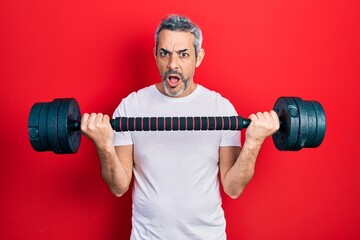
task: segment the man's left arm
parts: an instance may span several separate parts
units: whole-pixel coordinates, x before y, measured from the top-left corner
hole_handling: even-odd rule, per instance
[[[242,148],[234,146],[224,146],[219,148],[220,174],[222,183],[225,193],[234,199],[240,196],[245,188],[254,176],[256,160],[262,145],[266,138],[270,136],[279,129],[279,120],[277,114],[272,110],[268,112],[252,114],[249,117],[251,122],[246,131],[246,138]]]

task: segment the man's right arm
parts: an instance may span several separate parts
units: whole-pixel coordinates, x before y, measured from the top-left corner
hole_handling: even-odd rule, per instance
[[[113,147],[109,149],[97,149],[101,164],[101,173],[103,178],[108,185],[111,191],[115,196],[120,197],[127,191],[131,182],[132,175],[133,159],[133,145],[127,145],[125,146],[119,146]]]
[[[133,156],[133,145],[118,146],[114,147],[113,145],[114,133],[110,123],[109,116],[100,113],[98,114],[93,113],[89,115],[86,112],[81,119],[81,129],[85,136],[92,140],[95,146],[99,156],[101,164],[101,170],[102,176],[114,195],[120,197],[128,190],[132,178]]]

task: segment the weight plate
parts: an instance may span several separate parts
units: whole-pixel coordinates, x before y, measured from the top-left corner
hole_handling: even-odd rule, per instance
[[[71,125],[69,125],[71,136],[71,140],[72,146],[71,144],[72,152],[76,153],[79,148],[81,141],[81,131],[80,126],[81,114],[79,106],[76,100],[74,99],[72,99],[69,109],[69,113],[68,117],[70,118]]]
[[[43,103],[37,103],[33,105],[30,111],[28,121],[28,133],[30,142],[33,149],[37,151],[44,151],[46,150],[42,144],[41,145],[39,134],[39,121],[40,113],[42,106]]]
[[[80,121],[80,110],[78,104],[76,100],[72,98],[66,98],[61,101],[58,113],[58,137],[60,146],[63,154],[70,153],[76,153],[79,147],[81,139],[81,133],[79,128],[75,129],[74,124]]]
[[[47,126],[48,120],[48,112],[50,104],[51,103],[43,103],[42,106],[39,117],[39,139],[44,148],[44,151],[47,151],[52,150],[49,143],[48,138],[47,128],[49,127]]]
[[[58,136],[58,114],[59,108],[61,101],[61,99],[54,99],[50,104],[48,112],[47,123],[47,137],[52,151],[56,153],[62,153],[62,150],[59,143]]]
[[[304,147],[307,140],[309,127],[308,126],[308,113],[307,106],[303,100],[301,98],[297,97],[293,97],[293,98],[297,105],[299,112],[299,133],[297,142],[293,150],[300,150]]]
[[[62,153],[71,153],[71,148],[70,144],[68,140],[70,138],[70,134],[68,126],[69,125],[68,120],[68,110],[70,101],[67,99],[62,99],[59,108],[57,120],[58,128],[58,138],[60,147],[62,150],[61,154]]]
[[[313,144],[310,146],[313,148],[315,148],[319,146],[322,142],[325,136],[326,128],[326,118],[324,109],[320,103],[316,101],[312,101],[311,103],[313,104],[315,110],[317,123],[316,125],[316,129],[317,129]]]
[[[317,130],[317,119],[315,110],[313,105],[311,101],[305,101],[305,104],[307,108],[307,112],[308,116],[307,115],[308,123],[308,133],[306,139],[306,141],[303,147],[306,148],[311,148],[314,142]]]
[[[295,102],[293,98],[289,97],[281,97],[276,100],[273,110],[278,114],[281,125],[279,130],[272,136],[274,143],[277,149],[282,151],[289,150],[296,151],[296,144],[298,140],[299,134],[299,111]]]

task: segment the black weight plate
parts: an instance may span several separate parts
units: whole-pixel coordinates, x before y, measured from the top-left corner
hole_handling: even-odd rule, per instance
[[[69,107],[70,102],[69,99],[62,99],[59,108],[57,120],[58,128],[58,138],[60,147],[62,150],[61,154],[62,153],[71,153],[71,147],[68,140],[70,137],[68,117],[68,113]]]
[[[289,97],[281,97],[276,100],[273,110],[278,114],[281,124],[280,128],[272,137],[275,145],[278,150],[283,151],[290,150],[294,151],[298,149],[296,149],[296,144],[298,140],[299,134],[299,114],[297,106],[293,98]]]
[[[76,100],[74,99],[72,99],[70,103],[69,111],[69,115],[68,116],[70,119],[71,125],[68,127],[72,130],[70,132],[71,134],[71,149],[75,154],[79,148],[81,141],[81,134],[80,125],[81,115],[79,106]]]
[[[48,138],[47,128],[49,127],[47,126],[48,120],[48,113],[49,107],[51,103],[42,103],[42,107],[39,116],[39,139],[41,143],[44,148],[44,151],[48,151],[52,150],[49,143]]]
[[[58,136],[58,119],[57,121],[59,108],[61,101],[61,99],[54,99],[50,104],[48,112],[47,133],[48,140],[52,151],[57,154],[62,153],[62,150],[59,143]]]
[[[325,136],[326,128],[326,118],[324,109],[320,103],[316,101],[311,101],[311,102],[313,105],[316,113],[317,125],[317,129],[313,144],[309,147],[315,148],[319,146],[322,142]]]
[[[308,133],[305,145],[304,144],[304,148],[311,148],[315,140],[317,129],[317,120],[316,111],[311,101],[305,101],[306,107],[307,105],[308,119]]]
[[[44,151],[46,150],[42,144],[41,145],[39,134],[39,121],[40,113],[42,106],[43,103],[35,103],[32,107],[29,114],[28,123],[28,133],[30,142],[33,149],[37,151]]]
[[[62,99],[59,109],[58,116],[58,135],[59,143],[63,153],[76,153],[79,147],[81,139],[81,133],[79,129],[74,129],[74,123],[80,121],[80,110],[78,104],[75,99],[71,98]]]
[[[293,98],[296,103],[298,107],[299,113],[299,134],[297,142],[294,149],[292,150],[301,150],[305,145],[307,141],[308,135],[309,126],[308,128],[309,121],[308,118],[308,112],[306,103],[300,98],[298,97],[293,97]]]

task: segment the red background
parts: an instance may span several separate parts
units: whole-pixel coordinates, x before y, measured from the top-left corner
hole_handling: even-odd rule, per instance
[[[88,139],[83,138],[79,152],[74,155],[56,155],[52,153],[39,153],[32,150],[27,137],[27,117],[32,104],[41,101],[50,101],[57,97],[76,97],[83,112],[102,112],[111,114],[122,98],[133,91],[159,81],[159,77],[152,54],[154,30],[160,19],[169,13],[186,14],[203,29],[206,56],[195,77],[196,82],[219,92],[234,104],[239,114],[246,117],[252,112],[270,110],[278,96],[299,96],[307,100],[315,99],[323,103],[327,118],[327,132],[323,143],[318,149],[304,149],[299,152],[278,152],[270,139],[265,143],[258,159],[255,177],[239,199],[233,200],[224,195],[223,205],[227,220],[228,239],[360,239],[360,162],[357,140],[359,135],[360,25],[360,5],[358,0],[324,1],[316,0],[294,1],[283,0],[235,1],[172,1],[66,0],[60,1],[38,0],[2,0],[0,4],[0,107],[1,111],[0,178],[0,239],[128,239],[131,227],[131,192],[120,198],[113,197],[100,175],[100,165],[94,148]]]

